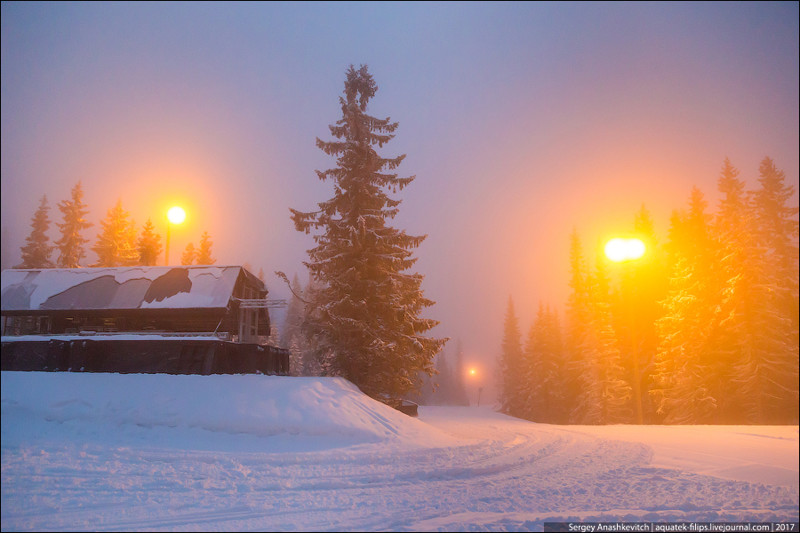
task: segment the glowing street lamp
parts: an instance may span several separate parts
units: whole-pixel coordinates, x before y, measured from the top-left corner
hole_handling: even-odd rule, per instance
[[[646,253],[646,246],[640,239],[634,238],[615,238],[608,241],[605,247],[605,255],[612,261],[617,262],[621,262],[639,259]]]
[[[642,258],[646,252],[646,246],[642,240],[635,238],[615,238],[608,241],[605,247],[605,255],[613,262],[629,263]],[[632,355],[633,363],[633,384],[634,403],[636,411],[637,424],[643,424],[643,411],[641,395],[641,381],[639,356],[635,348],[636,343],[632,341],[633,351]]]
[[[478,375],[478,371],[475,367],[471,367],[468,371],[469,376],[473,379],[477,379]],[[480,402],[480,398],[482,390],[482,387],[479,386],[477,389],[477,405],[479,408]]]
[[[186,213],[184,209],[178,206],[174,206],[168,210],[167,215],[168,222],[167,223],[165,254],[165,265],[169,267],[169,257],[170,235],[170,225],[174,224],[178,225],[184,222],[186,218]]]

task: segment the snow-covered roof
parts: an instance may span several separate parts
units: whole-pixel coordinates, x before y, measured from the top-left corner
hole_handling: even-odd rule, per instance
[[[185,308],[226,308],[233,294],[237,278],[244,269],[240,266],[141,267],[54,269],[14,269],[2,271],[1,311],[72,310],[124,310],[154,308],[170,309]]]

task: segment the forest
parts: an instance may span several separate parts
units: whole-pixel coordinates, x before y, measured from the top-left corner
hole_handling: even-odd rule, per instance
[[[161,235],[157,233],[151,219],[147,220],[139,233],[135,222],[123,207],[121,199],[108,211],[106,216],[100,223],[101,229],[91,250],[96,253],[97,261],[86,265],[86,247],[90,240],[85,237],[85,231],[93,225],[87,218],[89,210],[83,199],[84,193],[80,180],[71,190],[70,198],[58,204],[62,222],[57,223],[59,239],[52,243],[48,232],[51,225],[50,209],[46,195],[42,196],[39,206],[31,219],[31,230],[21,251],[22,262],[13,268],[22,269],[63,268],[137,266],[156,266],[164,249],[161,240]],[[181,265],[210,265],[215,263],[212,253],[212,239],[206,230],[201,236],[198,248],[190,241],[181,256]]]
[[[640,259],[613,263],[599,254],[588,258],[577,231],[572,232],[570,250],[570,293],[562,319],[553,308],[542,304],[524,340],[513,302],[509,297],[498,364],[501,384],[501,411],[536,422],[583,424],[798,424],[798,210],[794,188],[786,183],[784,172],[767,156],[760,164],[756,187],[752,190],[727,158],[724,162],[717,182],[720,201],[713,212],[700,189],[692,189],[687,205],[673,211],[666,240],[659,243],[649,211],[643,206],[635,215],[630,235],[643,241],[647,251]]]

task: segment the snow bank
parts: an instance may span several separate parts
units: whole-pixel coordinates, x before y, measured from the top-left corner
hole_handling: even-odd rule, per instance
[[[189,375],[2,372],[2,447],[13,446],[34,440],[131,446],[165,447],[194,450],[271,452],[292,451],[311,451],[378,442],[432,446],[445,445],[453,440],[439,430],[369,398],[348,381],[340,378],[306,378],[254,375]]]

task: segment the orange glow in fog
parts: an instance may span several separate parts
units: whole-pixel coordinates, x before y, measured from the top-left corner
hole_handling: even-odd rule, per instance
[[[169,221],[173,224],[180,224],[184,222],[186,218],[186,213],[183,208],[178,206],[174,206],[168,210],[167,216]]]

